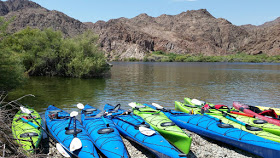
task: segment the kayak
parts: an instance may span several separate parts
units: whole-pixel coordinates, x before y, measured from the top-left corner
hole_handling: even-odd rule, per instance
[[[274,108],[261,106],[255,106],[257,107],[261,110],[267,110],[272,109],[277,113],[275,114],[280,115],[280,108]]]
[[[277,135],[267,132],[260,128],[258,128],[251,126],[249,127],[247,126],[234,121],[229,118],[225,116],[221,113],[217,111],[209,109],[209,111],[207,112],[205,111],[206,114],[216,118],[222,121],[223,123],[232,125],[234,127],[242,130],[256,135],[273,141],[280,142],[280,137]],[[184,111],[182,112],[188,113],[192,110],[194,114],[201,114],[202,116],[201,109],[193,105],[189,106],[187,104],[187,106],[179,102],[175,101],[175,109],[179,111]],[[238,118],[244,117],[246,116],[238,116]]]
[[[254,112],[249,109],[245,109],[249,106],[248,105],[242,104],[239,102],[233,102],[233,104],[234,108],[235,108],[245,113],[253,115],[257,118],[264,120],[272,124],[274,124],[278,126],[280,126],[280,120],[275,119],[264,116],[261,115]]]
[[[90,138],[87,134],[86,130],[84,129],[82,125],[78,120],[74,119],[70,119],[70,114],[52,105],[50,105],[47,109],[45,113],[46,125],[48,130],[56,140],[65,146],[69,151],[71,141],[73,140],[74,136],[75,133],[77,134],[77,138],[79,138],[80,139],[82,143],[82,147],[79,149],[74,151],[73,153],[79,157],[83,158],[84,157],[92,157],[96,158],[99,157],[93,143]],[[66,129],[69,124],[70,120],[72,121],[71,122],[70,126],[67,131]],[[76,133],[74,127],[74,123],[76,122]]]
[[[133,108],[133,113],[141,117],[148,123],[172,144],[184,153],[187,154],[189,152],[192,140],[192,138],[188,135],[180,128],[176,125],[163,113],[159,111],[143,105],[138,103],[136,103],[137,107]]]
[[[85,105],[84,109],[82,110],[81,119],[83,125],[88,134],[93,141],[95,145],[106,157],[123,158],[128,158],[129,156],[126,148],[118,131],[115,126],[113,121],[107,118],[103,118],[103,112],[89,105]]]
[[[116,127],[121,134],[126,138],[140,145],[155,154],[157,157],[162,158],[179,158],[186,157],[186,154],[183,154],[173,146],[166,140],[157,132],[150,136],[148,136],[140,132],[139,127],[143,126],[151,130],[155,130],[147,124],[142,118],[129,113],[125,114],[123,114],[127,111],[121,109],[119,104],[115,107],[111,105],[107,104],[106,104],[104,108],[104,110],[110,114],[108,117],[115,123]]]
[[[209,109],[210,115],[223,115],[220,111],[223,111],[227,114],[228,114],[235,117],[236,119],[241,121],[245,123],[255,127],[262,128],[264,131],[280,136],[280,127],[276,125],[269,123],[266,121],[262,120],[252,117],[247,117],[243,115],[245,113],[236,112],[236,110],[230,109],[225,105],[216,105],[211,107],[215,107],[215,109]],[[202,106],[198,105],[196,105],[190,101],[193,100],[189,98],[185,98],[185,104],[190,105],[194,105],[192,106],[198,107],[198,112],[199,112]],[[177,104],[178,108],[180,105],[178,102]],[[207,103],[207,104],[212,105],[214,104]],[[230,113],[228,113],[228,110],[230,110]],[[249,115],[252,116],[254,115]],[[216,108],[217,110],[215,110]]]
[[[206,137],[228,144],[241,149],[263,157],[270,158],[278,157],[280,150],[280,143],[268,140],[255,135],[233,127],[233,126],[223,123],[218,120],[210,115],[186,114],[187,113],[162,108],[161,111],[170,119],[179,126],[193,132]],[[145,104],[143,105],[148,106],[154,109],[160,109],[151,105]]]
[[[38,112],[31,108],[26,108],[32,112],[32,114],[31,112],[32,117],[25,113],[24,113],[20,110],[16,113],[13,119],[12,124],[12,134],[18,144],[28,153],[34,153],[40,142],[42,137],[42,130],[40,127],[42,124],[42,120]],[[33,119],[34,118],[39,124],[36,123]]]

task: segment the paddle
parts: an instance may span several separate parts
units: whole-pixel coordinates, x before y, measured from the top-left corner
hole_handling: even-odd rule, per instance
[[[77,138],[76,123],[76,117],[78,114],[78,112],[76,111],[72,111],[70,114],[70,118],[71,116],[68,128],[69,129],[71,121],[71,118],[75,119],[74,120],[74,125],[73,123],[74,127],[74,135],[73,135],[74,137],[70,144],[70,151],[74,151],[80,149],[82,147],[82,143],[80,139],[78,138]]]
[[[67,153],[69,152],[72,156],[77,157],[78,157],[77,155],[67,149],[63,144],[59,142],[50,134],[49,133],[49,132],[38,123],[35,118],[32,117],[31,112],[30,110],[22,106],[20,108],[23,113],[25,113],[29,114],[32,119],[39,125],[41,129],[43,129],[46,134],[53,140],[57,142],[56,145],[56,147],[59,152],[60,153],[65,157],[69,157],[71,156]],[[73,142],[73,141],[70,143],[75,143],[77,142]],[[67,152],[65,151],[66,149],[67,151]]]
[[[167,109],[163,107],[156,103],[152,103],[152,105],[158,109],[159,110],[160,110],[164,112],[168,112],[174,115],[186,115],[186,113],[182,112],[173,112],[169,109]]]
[[[241,115],[249,117],[254,117],[254,115],[244,114],[246,113],[240,113],[235,111],[231,111],[229,107],[225,105],[219,105],[225,107],[228,109],[227,113],[238,114],[236,115]],[[191,102],[192,103],[196,105],[196,107],[201,107],[201,106],[206,104],[206,102],[198,100],[199,99],[192,99]],[[215,104],[215,109],[219,109],[220,108],[216,108],[217,104],[216,106]],[[210,107],[211,107],[209,104],[207,105]]]
[[[145,125],[146,125],[144,121],[140,120],[142,121],[140,121],[131,115],[133,118],[142,123],[139,125],[136,125],[132,123],[118,117],[117,117],[118,115],[112,115],[112,119],[113,118],[120,120],[133,126],[137,128],[135,129],[138,129],[140,132],[141,133],[147,136],[151,136],[156,133],[155,132],[155,131],[143,126],[140,125]],[[133,106],[135,108],[137,106],[136,103],[129,103],[129,106]],[[119,103],[118,105],[112,110],[116,112],[116,109],[119,109],[120,107]],[[130,113],[126,111],[127,112],[125,112],[119,115],[121,115]]]
[[[263,129],[261,128],[255,127],[243,122],[242,121],[237,119],[236,117],[231,115],[226,112],[219,110],[213,107],[209,106],[211,109],[214,109],[222,113],[224,117],[225,117],[230,120],[242,125],[245,126],[246,129],[252,131],[260,131]]]
[[[103,115],[104,115],[104,111],[100,112],[99,114],[96,115],[97,118],[98,116],[101,117],[104,123],[106,124],[106,127],[109,127],[109,125],[105,119]],[[77,105],[78,108],[81,110],[83,110],[84,109],[84,105],[82,103],[79,103]],[[99,115],[97,116],[97,115]]]
[[[136,125],[134,124],[118,117],[116,116],[112,116],[112,118],[120,120],[133,126],[137,128],[134,129],[139,129],[140,133],[141,133],[147,136],[151,136],[156,133],[155,132],[155,131],[143,126],[140,126],[144,124]]]
[[[24,122],[38,129],[39,131],[40,127],[39,126],[33,123],[26,119],[22,117],[20,119]]]

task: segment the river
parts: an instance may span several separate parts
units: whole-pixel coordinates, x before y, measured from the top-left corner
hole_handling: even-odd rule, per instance
[[[49,105],[55,105],[68,111],[76,109],[76,104],[80,102],[84,104],[89,104],[101,109],[107,103],[114,105],[120,103],[124,109],[128,109],[128,103],[134,101],[142,103],[150,103],[155,102],[170,108],[174,109],[174,101],[179,101],[183,102],[184,97],[189,97],[198,99],[217,104],[223,104],[231,106],[233,101],[240,101],[247,104],[275,107],[280,107],[280,64],[268,63],[178,63],[174,62],[168,63],[162,62],[112,62],[111,76],[104,79],[85,79],[52,77],[30,77],[26,85],[9,93],[9,99],[13,99],[26,94],[32,94],[36,96],[35,98],[31,97],[24,98],[21,103],[34,107],[38,112],[43,113]]]

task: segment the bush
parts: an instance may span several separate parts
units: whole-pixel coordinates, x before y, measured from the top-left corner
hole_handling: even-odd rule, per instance
[[[22,63],[20,56],[19,56],[8,48],[5,47],[3,43],[3,39],[4,41],[9,35],[7,32],[7,28],[11,20],[5,21],[3,17],[0,17],[0,58],[1,56],[0,63],[0,91],[8,91],[16,87],[21,84],[22,84],[25,79],[23,66]]]
[[[9,48],[9,49],[22,58],[24,66],[26,73],[32,76],[58,76],[81,77],[91,77],[98,76],[102,75],[107,72],[110,68],[106,61],[104,54],[99,49],[97,43],[98,37],[91,32],[86,32],[83,34],[73,38],[64,39],[62,33],[58,31],[54,31],[51,29],[46,29],[42,31],[38,29],[27,28],[10,36],[3,41],[5,47]]]
[[[19,57],[15,54],[10,51],[11,50],[5,49],[0,49],[0,54],[1,58],[0,63],[0,91],[8,91],[14,88],[23,83],[26,77],[24,75],[24,71],[22,63]]]

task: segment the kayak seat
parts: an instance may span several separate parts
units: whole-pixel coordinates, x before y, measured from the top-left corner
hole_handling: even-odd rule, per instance
[[[268,122],[264,120],[263,120],[254,120],[253,123],[256,124],[264,124]]]
[[[49,115],[50,118],[53,119],[64,119],[65,117],[69,117],[70,116],[69,113],[65,112],[61,110],[52,110],[54,111],[49,111],[50,114]]]
[[[188,154],[184,154],[182,153],[177,156],[182,157],[186,157],[187,155]]]
[[[29,133],[24,133],[20,135],[20,138],[29,137],[39,136],[38,133],[31,132]]]
[[[264,111],[260,110],[258,107],[247,105],[249,106],[249,110],[250,110],[258,114]]]
[[[75,133],[74,129],[69,129],[65,131],[65,134],[70,135],[71,135],[75,134]],[[82,131],[82,129],[76,129],[76,134],[81,133]]]
[[[233,128],[233,125],[220,123],[216,125],[219,127],[222,128]]]
[[[162,127],[175,126],[175,123],[173,122],[165,122],[160,124]]]
[[[103,128],[98,130],[98,134],[107,134],[115,131],[114,130],[113,128]]]

